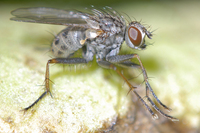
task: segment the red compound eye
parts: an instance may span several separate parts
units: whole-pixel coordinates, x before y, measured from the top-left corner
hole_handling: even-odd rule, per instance
[[[142,40],[142,36],[140,30],[138,30],[138,28],[131,26],[128,30],[128,36],[133,45],[138,46],[140,45]]]

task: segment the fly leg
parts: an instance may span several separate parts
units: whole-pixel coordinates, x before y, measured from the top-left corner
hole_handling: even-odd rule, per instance
[[[44,95],[45,97],[47,93],[51,93],[50,94],[52,98],[51,90],[50,92],[49,82],[51,81],[49,77],[49,64],[57,63],[62,64],[76,64],[87,63],[87,61],[85,59],[81,58],[55,58],[48,60],[46,67],[45,82],[45,87],[46,91],[33,103],[29,106],[23,109],[25,111],[26,111],[31,108],[36,104],[43,98],[44,98]]]
[[[151,92],[151,93],[158,103],[163,107],[169,111],[171,111],[171,109],[162,103],[155,94],[148,81],[148,77],[145,69],[138,55],[136,54],[131,54],[129,55],[119,55],[107,57],[106,60],[111,63],[113,63],[117,65],[119,65],[123,67],[136,67],[141,69],[143,74],[144,79],[146,86],[146,95],[147,99],[156,111],[158,112],[165,117],[172,120],[173,121],[177,121],[178,119],[168,115],[162,112],[155,104],[150,98],[149,96],[149,92]],[[132,58],[137,58],[138,62],[139,60],[139,65],[135,65],[135,64],[127,60],[134,59]],[[129,92],[133,90],[135,94],[138,96],[141,101],[142,98],[136,93],[135,93],[134,88],[135,87],[130,87],[130,83],[129,82],[125,80],[128,85],[129,85],[130,89],[130,91]],[[150,112],[154,118],[155,118],[151,111],[150,111],[148,106],[145,105],[146,103],[142,101],[142,102],[145,106]],[[119,74],[118,70],[117,73]],[[122,74],[119,75],[122,76]]]
[[[141,97],[135,90],[137,87],[132,86],[130,83],[124,76],[117,68],[115,65],[107,61],[98,61],[98,64],[102,67],[108,69],[112,69],[116,71],[124,80],[127,84],[129,86],[130,90],[132,90],[143,104],[151,114],[153,117],[154,118],[156,119],[158,117],[146,103]],[[138,66],[133,63],[132,64],[136,66]],[[125,64],[126,66],[128,65],[126,64]],[[132,63],[127,63],[130,64]]]

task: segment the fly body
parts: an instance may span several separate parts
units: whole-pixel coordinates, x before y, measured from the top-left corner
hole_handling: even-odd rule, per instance
[[[83,26],[70,26],[65,29],[58,34],[55,38],[52,44],[52,48],[51,49],[55,57],[59,57],[66,58],[84,46],[86,46],[85,52],[84,50],[83,52],[83,58],[88,62],[92,60],[93,60],[93,55],[96,55],[96,60],[101,60],[107,57],[108,56],[113,56],[118,54],[122,43],[124,42],[125,38],[125,34],[126,24],[124,19],[120,16],[114,15],[116,16],[112,16],[93,9],[92,11],[94,12],[93,16],[92,16],[88,14],[81,13],[85,16],[85,20],[88,26],[88,29]]]
[[[127,24],[124,17],[110,7],[106,7],[102,9],[96,9],[92,7],[89,11],[85,12],[76,11],[62,10],[51,8],[47,8],[40,7],[36,8],[23,8],[17,9],[11,12],[14,17],[10,20],[26,22],[41,23],[61,25],[65,25],[68,27],[63,30],[57,35],[53,41],[51,46],[51,50],[55,58],[48,60],[46,68],[45,81],[45,85],[46,91],[32,104],[24,109],[25,111],[31,108],[48,93],[52,96],[50,91],[49,84],[50,81],[49,76],[49,64],[55,63],[68,64],[77,64],[86,63],[93,60],[94,55],[96,55],[96,61],[98,65],[107,69],[111,69],[117,72],[124,80],[130,88],[129,92],[133,92],[143,104],[155,119],[159,117],[154,113],[150,107],[137,92],[135,88],[118,69],[117,66],[125,68],[138,68],[142,70],[145,86],[146,84],[146,97],[149,102],[156,111],[167,118],[173,121],[177,121],[178,119],[168,115],[161,111],[150,98],[150,93],[154,97],[158,104],[160,104],[164,109],[171,110],[158,99],[150,85],[148,81],[148,77],[145,69],[138,55],[134,54],[118,55],[122,44],[125,41],[129,48],[141,50],[146,48],[145,39],[146,35],[150,40],[152,36],[151,31],[148,31],[146,27],[136,21],[131,21]],[[74,53],[80,49],[82,49],[82,57],[78,58],[72,56]],[[135,64],[130,60],[136,57],[140,64]]]

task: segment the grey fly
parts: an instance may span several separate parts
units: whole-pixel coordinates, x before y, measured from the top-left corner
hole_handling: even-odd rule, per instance
[[[45,79],[45,86],[46,90],[33,104],[23,109],[26,111],[31,108],[48,93],[52,96],[49,86],[50,79],[49,78],[49,64],[55,63],[66,64],[76,64],[87,63],[93,60],[93,56],[96,55],[96,61],[98,64],[100,66],[107,69],[111,69],[117,72],[124,80],[130,88],[130,92],[132,91],[139,99],[151,114],[154,119],[158,118],[158,117],[136,91],[136,87],[132,86],[130,82],[124,76],[117,67],[118,66],[126,68],[131,68],[135,67],[141,69],[143,74],[144,80],[146,87],[146,96],[145,96],[154,109],[162,115],[169,119],[173,121],[177,121],[178,119],[168,115],[161,111],[150,98],[148,94],[152,94],[155,99],[161,106],[170,111],[171,109],[169,108],[160,101],[155,94],[148,81],[148,77],[145,69],[138,55],[134,54],[118,55],[122,44],[125,41],[128,46],[132,49],[145,49],[146,45],[145,40],[146,35],[150,40],[153,34],[145,28],[141,23],[136,21],[132,21],[126,24],[125,18],[116,11],[110,7],[106,7],[102,9],[96,9],[92,7],[88,13],[86,12],[64,10],[49,8],[38,7],[36,8],[24,8],[16,9],[10,13],[14,16],[11,20],[22,22],[44,23],[47,24],[64,25],[68,27],[59,33],[54,39],[51,46],[51,51],[55,57],[47,61]],[[75,58],[71,55],[79,49],[82,49],[82,58]],[[140,64],[135,64],[129,60],[136,58]]]

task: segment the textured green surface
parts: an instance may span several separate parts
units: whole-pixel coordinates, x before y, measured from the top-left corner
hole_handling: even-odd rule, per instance
[[[48,49],[43,48],[43,44],[50,44],[52,37],[47,31],[53,31],[58,32],[62,27],[56,26],[33,24],[13,22],[9,21],[10,15],[9,11],[22,6],[1,5],[0,10],[1,14],[0,23],[0,71],[0,127],[1,132],[14,131],[29,131],[37,129],[37,132],[50,131],[64,132],[68,130],[72,132],[83,131],[93,131],[98,128],[102,128],[102,124],[106,121],[113,121],[120,110],[125,111],[128,98],[126,96],[127,90],[120,89],[124,81],[119,82],[120,78],[117,78],[115,74],[104,74],[107,72],[97,66],[91,67],[92,63],[87,66],[77,66],[79,69],[74,73],[74,66],[66,67],[64,73],[62,66],[54,65],[51,66],[51,74],[54,84],[52,90],[54,100],[48,95],[36,106],[24,115],[19,110],[31,104],[44,91],[43,87],[37,85],[43,84],[46,61],[50,58],[47,53]],[[199,12],[200,2],[167,2],[154,3],[132,3],[121,5],[114,8],[120,11],[125,12],[130,16],[134,16],[138,20],[142,19],[145,24],[151,25],[152,30],[156,29],[152,42],[153,44],[143,51],[133,51],[138,53],[147,70],[149,77],[153,77],[150,82],[158,97],[173,109],[172,115],[177,117],[187,125],[197,128],[200,124],[200,100],[199,77],[200,71],[199,67],[200,63],[199,59],[200,55],[199,48],[200,50],[200,21]],[[30,7],[35,5],[26,5]]]

